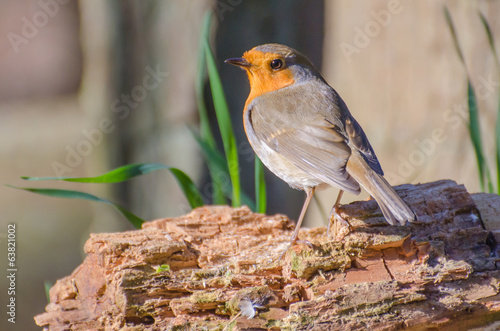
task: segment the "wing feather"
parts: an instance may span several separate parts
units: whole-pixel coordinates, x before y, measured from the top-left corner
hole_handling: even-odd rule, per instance
[[[257,98],[249,105],[251,114],[251,126],[258,139],[287,159],[297,167],[303,171],[327,184],[355,194],[360,192],[359,184],[349,174],[346,170],[347,161],[351,153],[351,148],[337,126],[326,120],[322,113],[328,112],[332,113],[332,110],[324,109],[320,112],[316,113],[309,111],[310,107],[332,107],[333,102],[317,102],[311,101],[310,97],[298,94],[294,97],[281,96],[274,98]],[[286,88],[272,93],[281,93],[287,89],[288,95],[292,93],[291,89]]]

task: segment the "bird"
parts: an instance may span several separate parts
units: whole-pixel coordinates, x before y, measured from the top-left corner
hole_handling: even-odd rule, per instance
[[[375,153],[362,128],[352,115],[342,98],[325,80],[308,58],[293,48],[281,44],[271,43],[257,46],[247,51],[239,58],[229,58],[224,62],[240,67],[246,71],[250,86],[250,91],[243,110],[244,129],[250,144],[258,157],[269,170],[293,188],[302,190],[307,194],[290,241],[290,246],[296,242],[302,222],[315,191],[331,186],[339,189],[339,193],[330,213],[329,231],[332,220],[338,220],[348,224],[339,213],[340,202],[344,191],[358,195],[363,187],[378,204],[387,222],[392,225],[414,222],[417,218],[411,208],[402,200],[383,176],[383,171]]]

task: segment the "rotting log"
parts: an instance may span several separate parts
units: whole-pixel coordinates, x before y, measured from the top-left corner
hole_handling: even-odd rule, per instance
[[[180,217],[163,219],[144,223],[143,229],[119,233],[92,234],[85,245],[86,259],[71,275],[57,281],[50,291],[50,300],[45,313],[35,316],[36,324],[55,330],[121,329],[127,330],[221,330],[230,326],[235,330],[255,329],[288,330],[416,330],[437,329],[458,331],[485,325],[500,319],[500,275],[497,245],[500,231],[500,196],[483,194],[469,195],[464,186],[448,180],[423,184],[398,186],[396,190],[418,215],[418,222],[407,226],[388,226],[374,200],[359,201],[341,207],[341,215],[351,224],[351,232],[340,241],[333,241],[326,236],[326,228],[301,229],[299,236],[301,241],[311,243],[294,245],[279,262],[278,257],[287,247],[294,224],[284,215],[270,216],[252,213],[247,207],[205,206]],[[487,224],[498,228],[485,228],[480,215],[485,215]]]

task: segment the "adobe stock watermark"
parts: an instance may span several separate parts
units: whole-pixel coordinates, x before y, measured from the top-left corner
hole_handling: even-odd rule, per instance
[[[372,39],[378,36],[381,32],[384,29],[391,23],[393,16],[403,12],[403,5],[401,4],[401,0],[391,0],[387,2],[387,8],[378,11],[372,10],[369,13],[372,19],[366,22],[362,28],[358,26],[354,27],[354,37],[352,43],[349,43],[344,41],[339,44],[341,50],[348,63],[352,61],[351,57],[355,54],[359,54],[362,50],[370,45]],[[404,0],[408,2],[412,0]]]
[[[442,117],[446,127],[438,127],[434,128],[429,137],[421,140],[416,138],[414,149],[405,157],[398,155],[398,160],[397,173],[386,173],[386,179],[390,182],[397,182],[402,183],[413,176],[420,166],[424,165],[426,161],[435,154],[439,146],[448,140],[447,129],[455,130],[461,126],[464,122],[468,121],[469,116],[468,105],[468,98],[466,97],[459,103],[455,103],[452,108],[445,110]],[[475,87],[476,95],[479,101],[485,100],[494,95],[500,85],[500,82],[494,81],[491,73],[486,77],[481,75],[478,79],[478,83]]]
[[[234,11],[235,8],[243,2],[243,0],[217,0],[215,7],[215,11],[218,17],[218,18],[221,22],[224,20],[224,16],[226,12],[230,12]]]
[[[7,37],[15,53],[19,53],[21,45],[25,45],[38,35],[40,29],[46,26],[52,18],[56,16],[59,12],[61,5],[67,4],[70,0],[38,0],[36,3],[40,9],[36,10],[30,18],[23,16],[21,20],[23,24],[20,33],[8,32]]]
[[[9,223],[7,226],[8,235],[7,236],[7,258],[8,262],[6,271],[7,275],[8,283],[7,293],[9,300],[8,298],[7,310],[8,322],[15,324],[16,322],[16,314],[17,304],[16,300],[17,280],[17,263],[16,259],[17,249],[16,243],[17,241],[16,234],[17,228],[15,223]]]
[[[95,147],[103,141],[104,135],[112,133],[116,128],[111,118],[105,116],[99,122],[96,128],[82,130],[83,138],[74,146],[67,145],[65,148],[66,153],[64,162],[53,161],[51,165],[54,172],[57,177],[62,177],[67,174],[70,173],[82,163],[84,158],[90,155]],[[130,94],[123,94],[112,102],[111,107],[111,112],[116,113],[119,120],[125,120],[133,109],[136,109],[140,102],[145,100],[149,92],[159,87],[169,74],[160,70],[160,64],[154,69],[147,65],[145,69],[146,74],[143,78],[142,85],[135,86],[130,92]]]

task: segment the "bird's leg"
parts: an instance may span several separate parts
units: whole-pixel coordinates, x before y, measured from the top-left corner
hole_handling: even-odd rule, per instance
[[[291,244],[295,243],[297,239],[299,231],[309,204],[314,194],[315,188],[313,187],[307,187],[309,188],[305,188],[306,196],[306,198],[302,208],[301,212],[291,239]]]
[[[347,230],[347,233],[341,235],[342,238],[349,233],[350,229],[350,225],[344,218],[343,219],[339,213],[339,208],[341,199],[343,194],[343,190],[340,190],[338,196],[334,205],[330,213],[329,224],[327,231],[327,235],[330,239],[330,230],[333,222],[335,227],[334,232],[334,238],[338,238],[338,223],[336,222],[340,222]]]
[[[278,260],[280,260],[292,245],[297,242],[297,239],[300,228],[309,204],[314,194],[315,188],[313,187],[307,187],[306,189],[305,187],[306,198],[304,203],[298,220],[296,224],[295,229],[292,235],[290,243],[286,249],[280,256]]]

